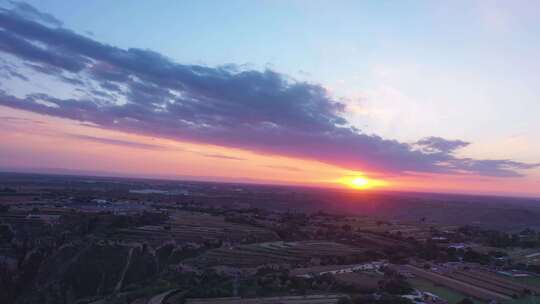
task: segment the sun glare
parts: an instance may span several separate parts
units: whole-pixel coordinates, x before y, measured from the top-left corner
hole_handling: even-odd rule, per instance
[[[370,183],[370,182],[367,178],[363,177],[356,177],[350,180],[350,184],[353,188],[364,189],[368,187]]]
[[[360,190],[364,190],[376,188],[386,186],[387,182],[380,180],[372,179],[365,176],[361,176],[357,175],[358,176],[352,176],[346,177],[339,179],[339,182],[349,188]]]

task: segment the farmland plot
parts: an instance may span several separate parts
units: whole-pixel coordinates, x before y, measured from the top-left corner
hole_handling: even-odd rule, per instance
[[[296,263],[298,262],[307,261],[312,258],[343,256],[361,254],[366,250],[334,242],[322,241],[301,241],[299,242],[275,242],[244,245],[228,248],[222,248],[211,250],[207,252],[197,259],[196,263],[204,265],[223,265],[243,267],[255,267],[264,264]]]
[[[343,295],[308,295],[306,296],[289,296],[279,297],[257,298],[250,298],[248,299],[235,297],[229,298],[191,299],[186,299],[186,304],[336,304]]]
[[[484,301],[497,300],[509,300],[513,299],[509,296],[500,292],[485,288],[485,285],[481,286],[473,285],[468,282],[464,282],[459,278],[455,278],[443,275],[430,271],[425,270],[414,266],[408,265],[404,267],[412,273],[419,277],[435,283],[441,285]]]
[[[205,213],[189,212],[175,212],[163,226],[145,226],[129,229],[120,229],[114,237],[129,242],[149,242],[159,244],[165,241],[172,240],[180,242],[192,242],[217,241],[217,240],[234,243],[247,243],[278,240],[278,236],[274,232],[264,228],[228,222],[221,216],[213,216]]]

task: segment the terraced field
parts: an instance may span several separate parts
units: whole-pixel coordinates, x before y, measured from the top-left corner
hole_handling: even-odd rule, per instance
[[[141,242],[160,243],[170,240],[189,242],[199,242],[221,240],[235,243],[240,242],[260,242],[277,240],[278,236],[272,231],[263,228],[228,222],[221,216],[213,216],[208,214],[193,212],[176,212],[170,216],[169,220],[163,226],[144,226],[131,229],[121,229],[111,237],[128,242]]]
[[[255,298],[245,299],[236,297],[226,298],[197,299],[187,299],[185,303],[188,304],[336,304],[343,295],[311,295],[307,296],[291,296],[277,297],[259,298]]]
[[[523,284],[507,279],[495,274],[483,271],[475,270],[470,271],[459,271],[455,272],[455,274],[475,280],[481,282],[489,283],[494,288],[498,287],[500,291],[504,291],[511,295],[512,294],[518,295],[522,293],[527,290],[540,294],[540,288]]]
[[[466,298],[470,297],[465,294],[433,282],[424,279],[418,278],[413,278],[408,280],[414,288],[423,291],[432,293],[446,300],[450,304],[455,304]],[[474,304],[484,303],[474,299],[473,300]]]
[[[506,286],[501,286],[493,284],[493,282],[481,280],[473,276],[470,276],[464,273],[457,272],[448,275],[448,277],[473,286],[479,287],[483,289],[488,290],[510,297],[516,296],[522,293]]]
[[[211,250],[199,257],[194,263],[207,266],[216,265],[224,265],[242,267],[254,267],[262,264],[295,263],[309,260],[311,258],[334,256],[344,256],[356,254],[361,254],[366,250],[338,243],[325,241],[303,241],[299,242],[270,242],[238,246],[231,248],[222,248]]]
[[[379,235],[371,233],[357,233],[357,235],[359,235],[365,240],[366,244],[369,244],[374,247],[383,249],[384,248],[391,248],[397,246],[410,247],[410,244],[409,244],[405,242],[393,239]]]
[[[28,218],[28,213],[20,212],[16,213],[12,212],[8,214],[0,214],[0,223],[7,224],[11,226],[13,230],[21,232],[30,235],[40,235],[45,230],[49,227],[43,220],[35,218]]]
[[[349,285],[353,287],[357,290],[363,292],[372,292],[376,291],[378,287],[378,283],[383,277],[381,275],[374,273],[367,273],[358,272],[354,273],[348,273],[340,274],[335,276],[338,281],[344,284]]]
[[[529,292],[539,294],[538,287],[532,285],[521,283],[481,269],[466,270],[460,269],[455,269],[437,272],[423,269],[419,267],[410,265],[406,265],[401,268],[414,274],[417,278],[430,282],[436,286],[444,287],[477,299],[484,301],[496,300],[503,303],[512,303],[517,299],[524,299],[528,296]]]
[[[469,281],[462,281],[462,277],[454,277],[437,273],[419,268],[419,267],[408,265],[404,266],[408,271],[421,278],[451,289],[475,298],[486,301],[494,300],[503,301],[512,300],[511,296],[499,291],[498,288],[489,288],[486,284],[474,285]]]

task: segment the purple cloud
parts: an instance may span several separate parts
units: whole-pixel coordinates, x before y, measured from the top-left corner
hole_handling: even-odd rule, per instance
[[[26,3],[22,2],[11,1],[7,1],[11,8],[10,14],[11,13],[21,16],[23,18],[31,19],[35,21],[50,25],[59,27],[64,24],[59,20],[50,14],[41,12],[32,6]]]
[[[296,167],[289,166],[271,165],[267,165],[263,167],[274,169],[285,170],[293,172],[299,172],[304,171]]]
[[[465,147],[471,143],[460,140],[447,140],[443,138],[437,137],[428,137],[420,140],[415,143],[416,146],[420,148],[423,152],[428,153],[438,153],[453,154],[456,150]]]
[[[59,79],[87,93],[85,98],[61,99],[49,94],[30,93],[23,97],[16,97],[8,91],[0,92],[0,105],[93,124],[102,128],[170,139],[245,149],[259,153],[281,155],[315,160],[350,169],[396,173],[415,172],[447,173],[451,174],[466,173],[505,177],[522,175],[519,171],[538,167],[540,164],[527,164],[510,160],[479,160],[458,158],[454,152],[470,144],[463,141],[429,137],[412,144],[404,143],[364,133],[349,124],[343,116],[345,105],[329,95],[323,87],[317,84],[296,81],[274,71],[247,70],[235,65],[216,67],[179,64],[154,51],[131,48],[126,50],[101,43],[63,28],[46,26],[11,10],[0,10],[0,51],[16,57],[28,64],[59,70],[63,73],[76,74],[78,78]],[[90,82],[98,84],[97,88]]]
[[[238,160],[236,161],[247,160],[243,158],[226,155],[220,154],[212,154],[202,153],[201,155],[205,157],[222,159],[229,160]]]
[[[115,139],[99,137],[85,135],[75,134],[66,134],[66,137],[74,138],[76,139],[109,145],[113,145],[125,147],[142,149],[153,150],[167,150],[168,148],[163,146],[143,143],[131,141]]]
[[[37,120],[30,119],[24,118],[15,117],[11,116],[0,116],[0,121],[2,122],[7,121],[5,122],[22,123],[29,123],[40,124],[44,124],[44,122]]]

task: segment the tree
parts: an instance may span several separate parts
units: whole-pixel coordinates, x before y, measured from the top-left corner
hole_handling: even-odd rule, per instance
[[[457,303],[459,304],[474,304],[474,303],[471,299],[467,298],[466,298],[462,299],[462,300]]]
[[[0,243],[3,241],[10,243],[12,240],[14,236],[14,233],[10,226],[5,224],[0,224]]]
[[[348,297],[342,297],[338,300],[337,304],[351,304],[353,303],[351,299]]]
[[[0,262],[0,290],[3,290],[0,293],[0,303],[14,303],[17,295],[17,285],[15,273],[12,271],[7,263]]]
[[[398,295],[407,294],[413,291],[413,289],[410,284],[405,278],[404,276],[392,270],[385,271],[383,279],[379,283],[379,287],[380,291],[388,293],[394,295]]]

